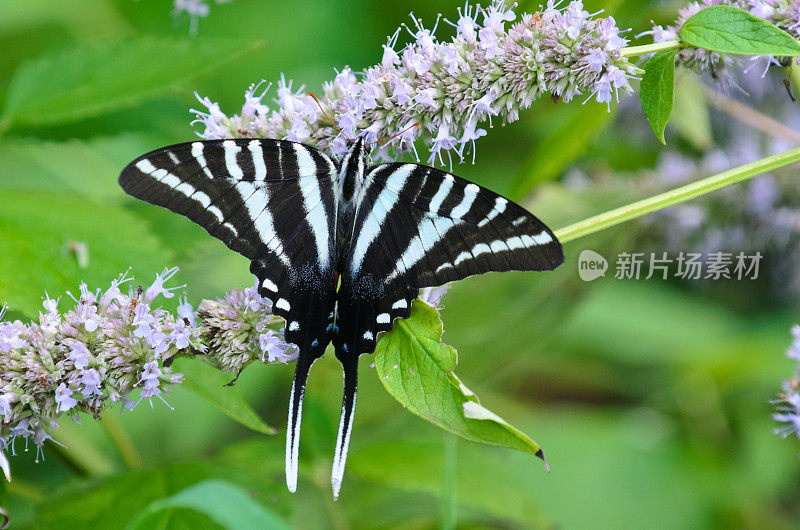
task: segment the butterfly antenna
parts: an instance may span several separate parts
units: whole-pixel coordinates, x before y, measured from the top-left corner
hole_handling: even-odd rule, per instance
[[[341,360],[344,374],[344,387],[342,409],[332,469],[331,481],[334,500],[338,499],[344,472],[353,420],[357,391],[357,377],[358,355],[347,357]]]
[[[302,351],[297,361],[290,397],[287,424],[285,472],[287,487],[293,494],[297,489],[298,471],[299,445],[303,401],[306,384],[310,368],[313,361],[313,356],[304,355]]]
[[[415,127],[419,127],[420,125],[417,121],[401,131],[389,137],[379,140],[364,144],[367,145],[378,144],[387,142],[401,135]]]
[[[312,92],[307,94],[314,99],[323,114],[326,118],[336,130],[346,138],[352,142],[352,139],[342,131],[334,121],[328,116],[320,102],[316,96]]]

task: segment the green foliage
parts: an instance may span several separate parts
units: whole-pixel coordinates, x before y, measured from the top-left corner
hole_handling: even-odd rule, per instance
[[[220,67],[264,48],[258,43],[213,40],[189,42],[182,40],[146,37],[101,45],[89,45],[43,56],[25,63],[14,75],[10,83],[5,108],[0,120],[4,127],[15,126],[43,126],[74,121],[125,108],[154,98]]]
[[[510,197],[518,199],[524,196],[541,183],[557,179],[565,169],[587,150],[588,146],[594,142],[613,122],[616,112],[601,104],[590,104],[571,109],[572,111],[561,124],[533,147],[513,181],[511,189]]]
[[[93,527],[108,529],[139,528],[165,528],[207,527],[210,521],[229,523],[237,515],[252,520],[248,513],[262,521],[276,521],[277,517],[251,499],[241,490],[241,486],[264,488],[263,482],[253,471],[216,465],[209,462],[192,462],[121,474],[107,480],[95,481],[70,490],[63,490],[49,495],[47,504],[38,515],[38,527],[47,528],[80,529]],[[233,481],[237,486],[222,481]],[[212,494],[216,495],[218,500],[213,500]]]
[[[265,423],[248,402],[234,386],[230,384],[234,376],[222,372],[198,360],[180,359],[175,364],[176,370],[184,374],[185,380],[182,385],[194,392],[233,420],[254,431],[270,435],[276,434],[277,430]]]
[[[62,420],[55,437],[65,448],[47,444],[44,463],[34,464],[31,450],[10,458],[14,479],[0,491],[0,503],[11,515],[13,528],[124,528],[135,525],[168,529],[219,527],[249,511],[298,528],[435,528],[451,522],[462,528],[585,528],[794,527],[798,519],[796,441],[773,436],[770,401],[792,366],[783,356],[797,308],[761,310],[745,304],[737,310],[681,283],[578,279],[575,268],[580,250],[590,248],[613,260],[616,252],[650,250],[630,248],[639,226],[633,223],[568,244],[566,265],[554,273],[486,275],[456,284],[444,300],[445,339],[434,311],[416,301],[412,319],[395,325],[374,357],[377,378],[363,371],[343,496],[335,504],[330,497],[330,467],[340,410],[341,367],[330,354],[316,363],[305,400],[299,491],[292,496],[284,488],[284,435],[263,436],[284,424],[292,366],[250,366],[230,389],[229,379],[194,359],[176,363],[188,379],[167,398],[176,410],[144,402],[118,419],[143,461],[141,470],[120,458],[102,422]],[[5,0],[0,25],[0,101],[5,101],[0,151],[0,303],[9,302],[12,318],[36,317],[45,288],[53,296],[86,281],[94,289],[129,267],[142,283],[165,266],[178,265],[192,303],[250,283],[246,262],[187,220],[127,198],[116,186],[119,169],[146,150],[195,137],[188,123],[193,90],[216,97],[228,111],[237,107],[249,82],[286,76],[313,88],[346,63],[358,68],[381,60],[381,44],[411,9],[428,23],[440,12],[453,20],[455,4],[442,0],[404,4],[310,0],[305,10],[290,3],[235,2],[212,6],[212,16],[200,21],[199,36],[189,36],[186,21],[172,22],[169,2],[117,0]],[[661,148],[633,137],[638,123],[598,105],[540,102],[509,127],[496,127],[478,144],[477,165],[454,166],[454,172],[522,198],[535,187],[539,200],[523,203],[551,226],[559,227],[642,197],[633,187],[622,196],[600,184],[590,192],[580,193],[558,181],[568,167],[631,171],[652,166]],[[735,53],[797,55],[797,44],[770,26],[716,6],[697,15],[682,29],[681,40]],[[671,126],[698,151],[708,147],[708,120],[697,89],[678,80]],[[653,127],[662,139],[673,95],[670,61],[661,55],[661,70],[648,68],[641,89],[650,100]],[[637,33],[652,20],[671,20],[676,13],[657,2],[622,2],[616,10],[597,0],[589,10],[604,8]],[[89,245],[89,268],[81,269],[65,243],[79,240]],[[539,447],[521,432],[535,432],[554,470],[549,475],[531,454]],[[508,421],[486,412],[453,372],[456,365],[478,395]],[[716,287],[724,295],[736,296],[738,287],[733,281]],[[501,447],[464,443],[439,426],[464,438]],[[466,404],[490,419],[465,416]],[[398,401],[428,422],[398,409]]]
[[[704,84],[695,76],[686,71],[684,75],[677,76],[675,88],[675,102],[670,124],[679,135],[697,149],[701,151],[709,149],[713,143],[711,120]]]
[[[672,112],[674,101],[674,82],[675,56],[678,50],[664,50],[654,54],[647,62],[640,86],[640,97],[643,110],[655,134],[662,144],[666,144],[664,134],[666,126]]]
[[[541,456],[541,451],[538,445],[526,435],[480,404],[477,396],[464,385],[454,372],[457,362],[457,354],[455,349],[441,342],[443,326],[436,309],[419,300],[415,299],[409,319],[396,321],[391,331],[383,335],[375,350],[375,364],[380,381],[389,393],[410,411],[443,428],[468,440],[493,445],[498,445]]]
[[[728,53],[751,55],[800,56],[800,43],[787,33],[774,25],[741,9],[729,6],[718,5],[705,8],[688,19],[680,29],[679,38],[682,42],[701,48]]]
[[[219,480],[207,480],[194,485],[171,496],[154,501],[146,508],[138,513],[126,526],[126,530],[142,530],[154,527],[181,509],[189,509],[203,514],[227,530],[245,530],[254,528],[279,530],[291,527],[270,511],[250,498],[247,493],[234,484]]]
[[[143,222],[128,212],[112,204],[105,204],[67,193],[3,190],[0,196],[0,268],[4,272],[0,277],[0,296],[14,307],[30,315],[38,314],[45,288],[52,293],[62,293],[68,289],[76,293],[78,280],[84,280],[93,288],[107,286],[111,280],[135,263],[134,273],[157,272],[171,263],[171,250],[161,245]],[[86,243],[89,249],[89,267],[83,271],[69,249],[71,241]]]

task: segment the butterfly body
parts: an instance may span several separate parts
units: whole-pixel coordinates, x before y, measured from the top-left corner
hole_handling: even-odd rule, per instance
[[[241,139],[193,142],[170,146],[145,154],[128,165],[120,175],[120,184],[127,193],[189,217],[232,249],[252,260],[250,270],[258,277],[260,293],[273,301],[273,311],[286,320],[285,339],[300,348],[289,404],[286,456],[287,487],[296,490],[303,394],[311,366],[331,342],[344,371],[344,397],[332,473],[333,496],[338,496],[351,432],[357,389],[358,356],[374,352],[379,333],[390,330],[394,319],[409,317],[411,305],[421,288],[437,286],[475,274],[493,271],[553,269],[563,262],[563,249],[550,229],[523,208],[493,192],[443,171],[417,164],[388,163],[370,166],[362,140],[354,141],[341,161],[336,162],[315,148],[287,141]]]

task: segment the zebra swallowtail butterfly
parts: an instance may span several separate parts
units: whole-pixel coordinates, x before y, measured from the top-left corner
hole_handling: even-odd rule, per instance
[[[339,496],[355,408],[358,356],[374,352],[379,333],[389,330],[396,318],[407,318],[419,290],[491,271],[551,270],[563,263],[563,250],[552,231],[524,208],[476,184],[434,168],[412,163],[368,164],[368,150],[360,139],[349,144],[349,151],[337,162],[317,149],[295,142],[266,139],[231,139],[183,143],[155,150],[134,160],[122,172],[118,181],[127,194],[186,216],[234,250],[251,260],[250,271],[258,277],[260,294],[273,300],[274,312],[286,320],[285,339],[300,348],[289,403],[286,445],[286,478],[289,491],[296,491],[299,438],[304,391],[310,368],[332,342],[344,372],[344,396],[332,471],[333,496]]]

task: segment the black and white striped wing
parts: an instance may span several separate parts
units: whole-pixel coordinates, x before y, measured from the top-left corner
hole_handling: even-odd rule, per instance
[[[372,352],[378,332],[389,330],[395,318],[407,318],[411,303],[421,288],[441,285],[473,275],[494,271],[539,271],[556,269],[564,260],[562,246],[548,227],[521,206],[469,181],[431,167],[414,164],[389,163],[372,167],[367,176],[349,252],[345,258],[351,269],[343,277],[342,287],[351,289],[352,304],[360,305],[357,321],[340,324],[340,333],[347,334],[347,341],[356,341],[361,352]]]
[[[123,189],[132,196],[169,209],[191,219],[229,247],[253,261],[252,269],[262,281],[262,292],[277,302],[277,295],[303,279],[296,271],[311,268],[321,273],[333,269],[334,252],[332,235],[335,231],[336,205],[334,190],[335,166],[329,158],[312,148],[293,142],[261,139],[198,141],[170,146],[147,153],[130,163],[122,172],[119,181]]]
[[[286,319],[285,339],[299,346],[300,353],[296,368],[289,410],[287,444],[287,483],[293,492],[296,486],[299,433],[303,394],[309,369],[314,360],[322,355],[330,340],[335,307],[335,241],[336,225],[335,165],[329,158],[315,149],[293,142],[264,139],[198,141],[170,146],[145,154],[124,168],[119,180],[123,189],[132,196],[169,209],[191,219],[228,246],[251,260],[251,271],[259,278],[259,292],[273,301],[273,312]]]
[[[344,396],[332,472],[333,496],[338,495],[344,469],[357,392],[357,369],[359,356],[374,351],[379,333],[390,329],[395,318],[409,317],[411,304],[423,287],[436,286],[472,275],[493,271],[554,269],[563,262],[563,250],[553,233],[541,222],[523,208],[492,192],[467,181],[436,169],[415,164],[386,164],[370,168],[360,193],[354,225],[345,253],[341,258],[342,278],[337,297],[338,306],[335,333],[332,340],[344,370]]]
[[[238,139],[232,140],[197,141],[170,146],[150,152],[134,160],[122,171],[119,181],[123,189],[132,196],[169,209],[189,218],[232,249],[251,260],[251,270],[259,279],[261,293],[272,300],[274,312],[286,319],[286,339],[300,347],[300,351],[320,356],[329,342],[327,327],[334,304],[334,290],[336,199],[334,191],[335,165],[329,158],[315,149],[293,142],[264,139]]]

